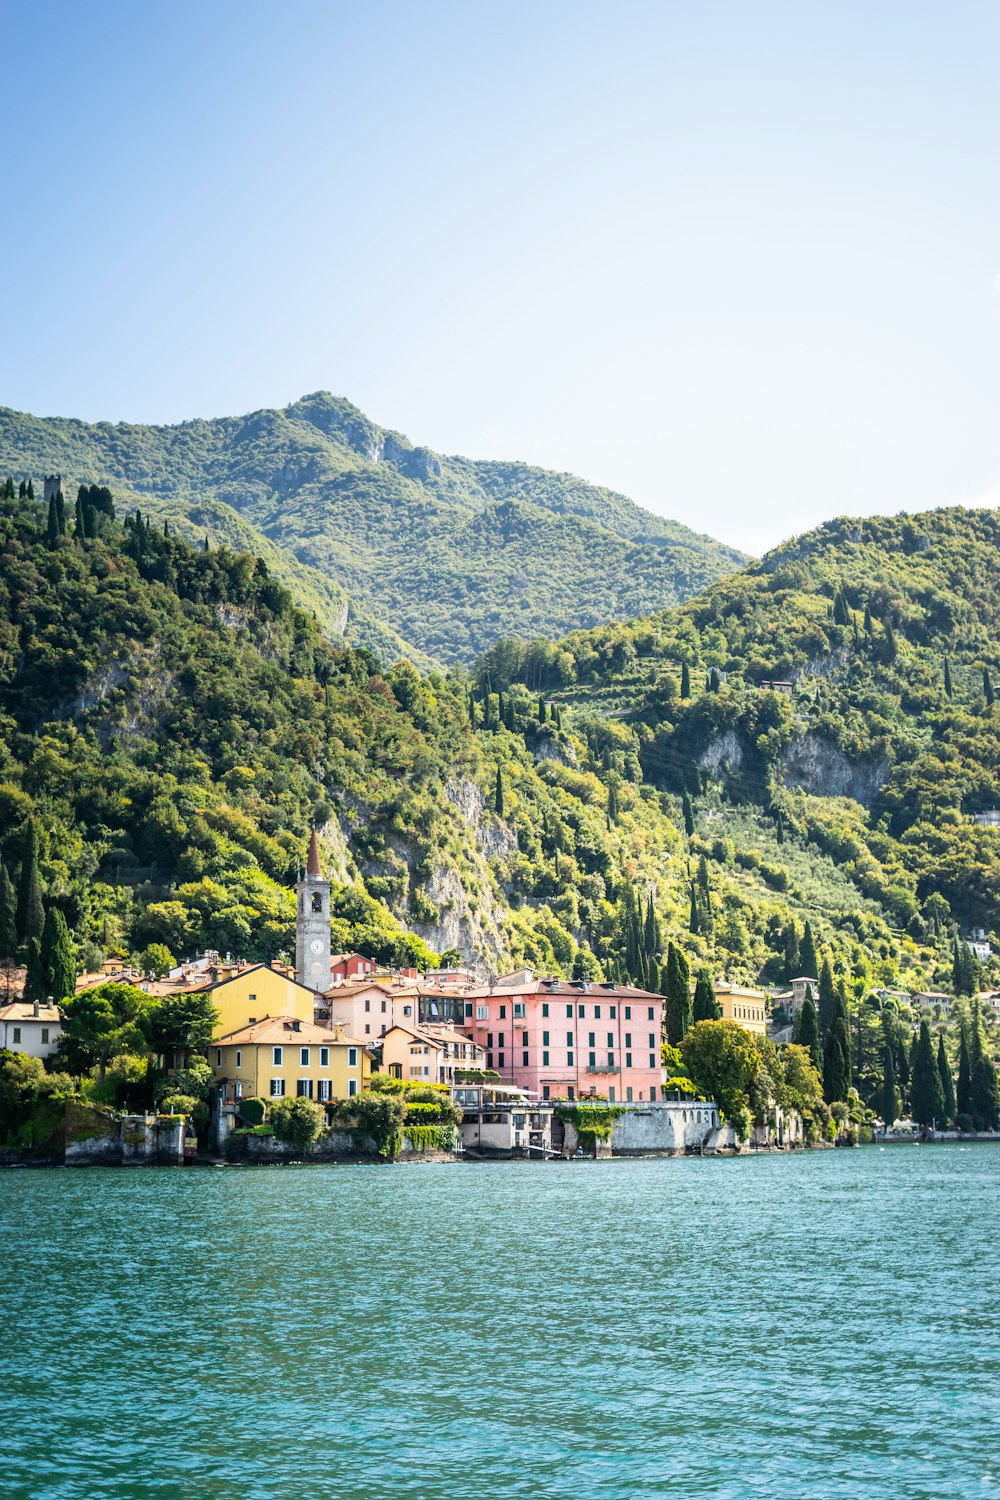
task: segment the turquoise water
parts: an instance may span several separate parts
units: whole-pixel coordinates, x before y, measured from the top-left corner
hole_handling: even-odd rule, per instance
[[[441,1166],[9,1171],[1,1174],[0,1496],[41,1500],[204,1500],[208,1497],[418,1497],[422,1500],[605,1500],[682,1494],[702,1500],[913,1500],[1000,1496],[1000,1462],[993,1461],[1000,1413],[1000,1320],[996,1292],[1000,1222],[1000,1146],[878,1147],[773,1158]]]

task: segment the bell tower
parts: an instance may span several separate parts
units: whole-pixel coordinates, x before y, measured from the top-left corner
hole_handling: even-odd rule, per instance
[[[324,992],[329,988],[331,980],[331,924],[330,903],[331,883],[322,876],[316,831],[312,828],[305,874],[296,885],[297,906],[296,929],[296,977],[298,982],[317,992]]]

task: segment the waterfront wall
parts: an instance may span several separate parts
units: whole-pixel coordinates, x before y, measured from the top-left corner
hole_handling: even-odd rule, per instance
[[[295,1161],[326,1162],[379,1159],[375,1143],[362,1139],[360,1143],[352,1131],[332,1131],[304,1152],[276,1137],[247,1135],[231,1136],[226,1155],[231,1159],[261,1164]],[[409,1138],[404,1134],[399,1160],[428,1161],[451,1161],[457,1159],[455,1153],[438,1151],[422,1152],[414,1150]]]
[[[661,1154],[680,1155],[705,1149],[712,1134],[718,1131],[720,1123],[718,1109],[714,1103],[689,1102],[685,1103],[666,1102],[662,1103],[625,1106],[625,1113],[616,1121],[612,1130],[610,1149],[612,1155],[630,1155]]]
[[[180,1116],[131,1115],[117,1116],[71,1100],[66,1107],[64,1162],[70,1166],[113,1165],[182,1165],[184,1161],[185,1119]]]

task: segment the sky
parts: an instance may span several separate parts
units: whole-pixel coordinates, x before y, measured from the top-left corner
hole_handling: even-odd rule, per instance
[[[161,424],[284,405],[315,389],[346,396],[375,420],[441,452],[530,461],[621,490],[646,506],[755,554],[834,515],[914,511],[947,503],[1000,505],[1000,5],[994,3],[660,0],[365,0],[158,0],[157,4],[0,0],[0,53],[5,81],[0,150],[5,225],[0,241],[0,403],[37,414]]]

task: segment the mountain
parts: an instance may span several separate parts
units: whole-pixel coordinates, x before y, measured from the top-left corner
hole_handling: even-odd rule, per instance
[[[480,677],[503,689],[516,679],[564,704],[577,725],[613,724],[624,752],[639,761],[645,790],[691,797],[696,826],[692,852],[708,854],[726,873],[751,872],[751,884],[799,893],[801,914],[812,907],[823,926],[877,910],[893,933],[919,944],[976,926],[1000,935],[1000,832],[976,819],[1000,804],[1000,706],[993,701],[1000,679],[1000,511],[954,509],[865,520],[837,519],[775,550],[677,609],[551,641],[500,643],[480,663]],[[889,978],[907,966],[907,942],[894,944],[879,943]],[[766,946],[755,949],[749,968],[767,968]]]
[[[405,652],[418,661],[470,661],[501,635],[556,635],[678,603],[745,561],[742,554],[638,507],[625,497],[574,478],[520,464],[445,457],[376,425],[347,401],[321,391],[282,409],[163,427],[39,418],[0,407],[0,471],[20,478],[59,471],[73,500],[78,483],[111,485],[121,502],[135,502],[159,520],[187,517],[191,535],[203,529],[220,542],[251,547],[318,617],[325,629],[391,657]]]

